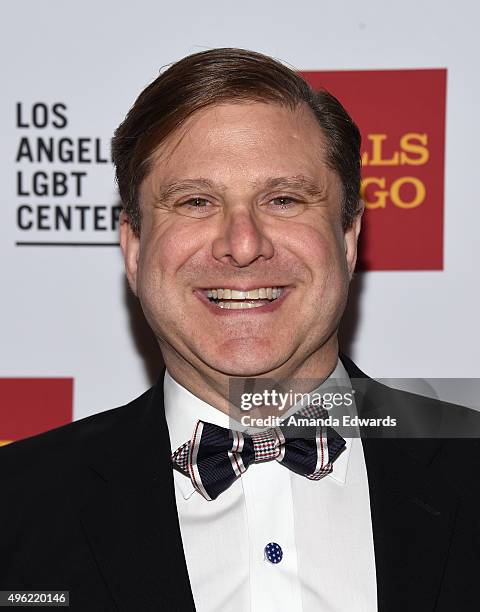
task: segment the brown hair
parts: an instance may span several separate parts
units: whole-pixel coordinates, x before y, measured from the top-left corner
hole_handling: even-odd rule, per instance
[[[315,115],[327,141],[327,165],[339,175],[343,185],[342,220],[344,229],[349,228],[359,208],[361,163],[360,158],[361,137],[357,126],[337,99],[325,90],[314,91],[302,77],[276,60],[256,52],[233,48],[218,48],[190,55],[173,64],[142,91],[124,120],[117,129],[112,140],[112,152],[118,186],[124,209],[136,234],[140,233],[140,210],[138,198],[139,187],[149,171],[152,154],[163,141],[197,110],[227,101],[254,101],[278,103],[293,109],[302,103],[307,103]]]

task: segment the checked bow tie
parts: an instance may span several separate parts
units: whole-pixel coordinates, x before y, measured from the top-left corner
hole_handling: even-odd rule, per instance
[[[192,438],[177,449],[172,455],[172,461],[185,475],[189,476],[194,487],[206,500],[214,500],[253,464],[274,459],[294,472],[313,480],[319,480],[333,471],[333,463],[347,443],[332,427],[318,425],[302,428],[302,436],[292,437],[288,427],[277,427],[253,434],[243,433],[198,420]],[[313,417],[317,423],[328,416],[327,412],[321,408],[308,406],[294,416]]]

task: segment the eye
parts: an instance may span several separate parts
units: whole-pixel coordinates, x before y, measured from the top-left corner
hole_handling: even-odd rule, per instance
[[[300,214],[305,208],[305,203],[299,199],[284,195],[280,195],[269,200],[264,206],[266,211],[271,214],[276,214],[284,216],[294,216]]]
[[[204,208],[207,206],[208,202],[209,201],[204,198],[196,197],[197,198],[192,198],[181,204],[179,205],[193,208]]]
[[[178,213],[186,216],[195,217],[207,216],[208,215],[215,211],[215,205],[211,203],[208,199],[201,197],[194,197],[182,202],[181,202],[176,205],[176,209]]]
[[[294,205],[297,201],[292,198],[285,196],[281,196],[273,199],[270,201],[275,203],[275,207],[283,209],[290,208]]]

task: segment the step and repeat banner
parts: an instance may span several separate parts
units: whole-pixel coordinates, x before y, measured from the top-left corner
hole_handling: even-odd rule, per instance
[[[480,15],[474,3],[464,3],[463,9],[443,3],[406,1],[390,7],[379,1],[328,3],[244,2],[237,6],[216,0],[203,5],[190,1],[176,6],[141,0],[129,7],[110,1],[74,5],[56,0],[7,2],[2,7],[1,33],[3,86],[0,104],[1,137],[0,248],[2,271],[0,378],[0,445],[123,404],[145,390],[155,379],[162,365],[160,352],[125,281],[118,241],[119,198],[115,187],[109,139],[139,93],[167,65],[191,53],[215,47],[236,46],[269,54],[299,71],[315,87],[325,87],[341,100],[362,130],[363,197],[366,203],[358,269],[351,286],[351,298],[341,330],[342,347],[366,372],[375,377],[421,379],[441,395],[449,394],[442,380],[456,378],[458,401],[469,397],[480,372],[478,314],[480,298],[477,250],[480,215],[478,168],[480,74],[477,67],[480,45],[473,28]]]

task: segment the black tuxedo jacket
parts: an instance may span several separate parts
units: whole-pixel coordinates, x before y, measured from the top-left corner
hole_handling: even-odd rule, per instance
[[[175,611],[188,612],[194,608],[177,515],[168,434],[163,408],[163,374],[159,383],[133,402],[0,449],[0,590],[70,590],[70,609],[83,612],[120,610],[126,612]],[[480,608],[476,587],[480,580],[480,447],[478,439],[362,439],[368,476],[377,576],[378,604],[380,612],[411,611],[473,611]],[[438,414],[439,402],[386,388],[366,377],[349,359],[341,357],[351,378],[369,382],[357,404],[360,415],[382,415],[382,410],[399,410],[411,414],[413,420]],[[459,420],[477,436],[480,415],[449,405],[447,418]]]

